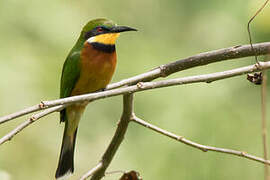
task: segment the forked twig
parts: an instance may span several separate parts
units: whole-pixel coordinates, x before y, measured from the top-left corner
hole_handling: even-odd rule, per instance
[[[84,174],[80,180],[84,180],[91,176],[91,180],[98,180],[102,178],[105,174],[105,172],[113,158],[120,145],[123,140],[128,127],[128,125],[133,115],[133,94],[127,94],[123,96],[123,110],[121,118],[118,124],[118,126],[112,139],[108,147],[102,157],[101,162],[100,160],[101,166],[96,170],[90,169],[92,170],[88,171],[85,175]],[[94,172],[94,173],[91,172],[95,171]]]
[[[133,116],[132,121],[145,127],[155,131],[161,134],[171,138],[187,145],[201,150],[204,152],[211,151],[229,154],[242,157],[248,159],[252,160],[269,165],[270,165],[270,161],[265,159],[254,156],[242,151],[231,150],[231,149],[220,148],[199,144],[195,142],[191,141],[187,139],[182,136],[179,136],[160,128],[145,121],[135,116]]]

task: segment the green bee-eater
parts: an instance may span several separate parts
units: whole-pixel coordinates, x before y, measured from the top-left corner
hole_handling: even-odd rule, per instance
[[[63,66],[61,81],[60,99],[61,98],[93,92],[104,89],[110,81],[115,70],[116,64],[115,42],[121,32],[128,31],[136,31],[136,29],[124,26],[119,26],[107,19],[96,19],[90,21],[84,26],[78,39],[75,45],[71,50],[67,57]],[[79,121],[85,108],[88,103],[79,103],[67,107],[60,112],[60,121],[65,122],[65,126],[60,156],[57,170],[55,176],[57,178],[65,177],[69,174],[73,173],[74,169],[74,149]]]

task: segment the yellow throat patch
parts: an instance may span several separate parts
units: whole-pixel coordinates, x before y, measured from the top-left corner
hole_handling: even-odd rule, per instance
[[[107,45],[114,45],[117,38],[119,37],[120,33],[105,33],[107,34],[102,34],[92,37],[87,40],[87,42],[92,43],[99,43]]]

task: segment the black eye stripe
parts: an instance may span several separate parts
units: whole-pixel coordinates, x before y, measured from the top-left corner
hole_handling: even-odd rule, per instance
[[[104,31],[110,31],[110,29],[104,26],[98,26],[94,29],[99,29],[100,28]]]
[[[85,41],[86,40],[89,39],[89,38],[97,35],[106,33],[110,32],[110,29],[108,27],[102,26],[98,26],[96,27],[90,31],[86,32],[84,36]],[[102,31],[99,30],[100,27]]]

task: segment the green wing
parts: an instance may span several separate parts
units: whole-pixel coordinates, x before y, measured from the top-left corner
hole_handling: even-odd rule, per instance
[[[75,85],[79,78],[80,74],[80,52],[75,52],[70,55],[67,58],[63,66],[61,80],[60,94],[60,98],[70,97],[72,91],[75,86]],[[64,122],[65,120],[65,109],[62,109],[60,113],[60,122]]]

